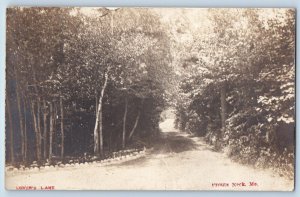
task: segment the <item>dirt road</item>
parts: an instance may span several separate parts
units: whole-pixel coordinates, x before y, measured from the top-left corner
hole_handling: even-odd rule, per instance
[[[51,170],[43,170],[32,173],[24,173],[13,175],[7,175],[6,180],[6,184],[7,188],[14,189],[19,186],[34,186],[38,189],[47,186],[54,186],[55,189],[75,189],[128,190],[138,189],[151,190],[293,190],[293,181],[287,180],[274,174],[270,171],[260,170],[238,164],[231,161],[222,153],[215,152],[198,137],[192,137],[186,134],[178,132],[173,126],[173,119],[167,119],[160,125],[162,130],[161,137],[155,144],[152,150],[147,150],[143,157],[121,163],[104,166],[93,164],[86,166],[68,167]]]

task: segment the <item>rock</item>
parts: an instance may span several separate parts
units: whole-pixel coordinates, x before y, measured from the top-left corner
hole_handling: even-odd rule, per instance
[[[34,167],[33,170],[34,171],[38,171],[40,169],[38,167]]]
[[[39,166],[37,164],[33,164],[29,166],[33,168]]]
[[[14,167],[12,166],[8,166],[4,169],[6,169],[6,171],[13,171]]]

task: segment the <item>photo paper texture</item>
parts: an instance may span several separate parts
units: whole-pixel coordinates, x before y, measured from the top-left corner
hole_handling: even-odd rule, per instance
[[[6,9],[6,125],[5,156],[6,160],[5,175],[6,189],[13,190],[171,190],[294,191],[295,131],[295,9],[283,8],[149,8],[99,7],[12,7]]]

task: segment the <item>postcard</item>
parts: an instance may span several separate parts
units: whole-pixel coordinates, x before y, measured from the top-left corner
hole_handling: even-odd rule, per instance
[[[295,9],[289,8],[179,8],[97,7],[11,7],[6,10],[6,96],[5,182],[7,190],[136,190],[289,191],[294,191],[295,134]]]

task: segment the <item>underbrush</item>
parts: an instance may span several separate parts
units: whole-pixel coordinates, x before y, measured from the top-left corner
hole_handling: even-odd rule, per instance
[[[218,136],[211,133],[208,133],[205,137],[207,143],[213,146],[216,151],[223,151],[230,158],[234,161],[243,164],[252,166],[256,168],[265,169],[270,169],[280,176],[282,176],[292,180],[294,177],[294,161],[295,163],[294,153],[286,148],[281,152],[273,148],[266,146],[260,146],[262,142],[260,142],[252,136],[241,136],[237,138],[233,139],[222,139],[218,138]]]

